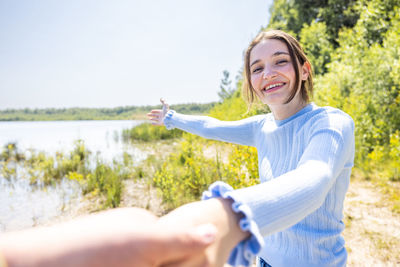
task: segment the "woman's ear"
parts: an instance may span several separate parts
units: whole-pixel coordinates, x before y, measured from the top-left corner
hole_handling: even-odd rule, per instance
[[[307,80],[311,72],[311,65],[308,61],[304,63],[302,67],[302,80]]]

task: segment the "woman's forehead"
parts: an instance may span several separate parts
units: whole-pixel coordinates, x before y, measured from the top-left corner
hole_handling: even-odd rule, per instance
[[[282,41],[274,39],[265,39],[267,40],[263,40],[252,48],[250,55],[250,61],[255,60],[261,58],[271,58],[275,56],[283,54],[288,54],[289,56],[289,51],[286,44]]]

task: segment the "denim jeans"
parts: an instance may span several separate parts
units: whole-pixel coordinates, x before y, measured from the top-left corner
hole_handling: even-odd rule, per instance
[[[259,258],[260,267],[273,267],[270,265],[265,261],[261,258]]]

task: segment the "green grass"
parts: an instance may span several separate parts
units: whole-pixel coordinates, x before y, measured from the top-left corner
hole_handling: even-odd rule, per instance
[[[122,137],[125,142],[150,142],[154,141],[172,139],[181,137],[183,132],[178,129],[167,130],[164,126],[155,126],[149,123],[143,123],[131,129],[125,129],[122,133]]]

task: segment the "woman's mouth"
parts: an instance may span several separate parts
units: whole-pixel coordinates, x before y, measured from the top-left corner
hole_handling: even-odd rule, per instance
[[[278,90],[283,87],[286,83],[273,83],[275,84],[271,84],[265,87],[262,91],[268,93],[273,92],[277,90]]]

